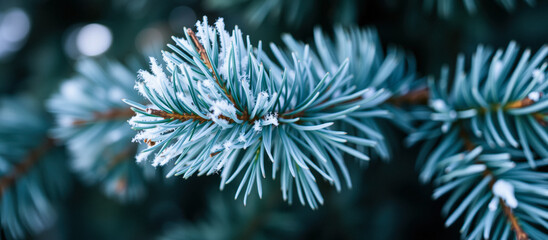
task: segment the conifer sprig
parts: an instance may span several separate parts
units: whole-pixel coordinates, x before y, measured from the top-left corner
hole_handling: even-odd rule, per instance
[[[418,107],[412,114],[423,123],[406,139],[409,144],[424,140],[418,162],[418,166],[421,170],[420,177],[423,182],[433,181],[438,187],[434,193],[435,198],[451,192],[443,212],[449,215],[445,225],[451,225],[461,216],[466,216],[461,231],[466,238],[507,239],[512,235],[519,239],[543,239],[548,237],[544,230],[548,224],[546,217],[548,206],[545,200],[548,193],[546,187],[548,183],[545,170],[547,162],[548,130],[546,123],[548,108],[548,100],[545,96],[548,87],[547,66],[548,46],[543,46],[533,56],[530,50],[525,50],[520,56],[517,44],[512,41],[505,51],[498,50],[494,53],[487,48],[479,46],[471,61],[468,74],[465,70],[464,54],[458,57],[453,80],[450,83],[449,69],[444,66],[439,81],[429,80],[429,90],[430,98],[427,109]]]
[[[61,85],[60,92],[52,96],[47,102],[48,110],[54,114],[57,124],[51,131],[56,139],[67,144],[71,159],[71,166],[80,177],[88,184],[100,184],[107,195],[123,201],[136,200],[143,196],[146,190],[145,186],[146,180],[151,178],[155,171],[151,168],[142,168],[135,163],[135,156],[138,150],[138,145],[130,142],[134,133],[127,124],[127,120],[131,118],[134,114],[121,99],[123,98],[139,96],[133,90],[134,78],[131,69],[115,61],[83,59],[76,63],[78,74],[74,77],[67,80]]]
[[[8,239],[19,239],[31,234],[36,234],[52,226],[56,219],[55,203],[62,195],[67,187],[70,177],[64,164],[62,152],[56,149],[53,140],[46,136],[48,125],[43,116],[36,113],[40,111],[32,101],[24,97],[15,97],[13,98],[5,98],[0,101],[0,120],[3,124],[0,128],[0,180],[0,224]]]
[[[313,58],[305,52],[302,56],[282,51],[275,45],[270,45],[275,57],[272,61],[262,50],[260,41],[257,49],[253,49],[249,36],[245,42],[240,30],[236,27],[230,36],[225,30],[222,20],[217,21],[215,28],[209,26],[205,17],[203,22],[197,22],[197,34],[185,28],[185,38],[173,38],[178,46],[168,45],[173,52],[163,52],[167,75],[155,59],[151,59],[152,72],[140,71],[141,80],[135,88],[153,104],[148,107],[126,99],[138,115],[129,121],[135,129],[142,130],[134,139],[147,142],[149,147],[140,154],[143,158],[152,152],[156,152],[152,165],[163,165],[175,160],[168,176],[181,175],[186,178],[196,173],[200,175],[221,172],[221,187],[243,174],[236,196],[245,189],[244,204],[252,188],[256,186],[260,197],[262,193],[262,178],[266,177],[268,166],[264,162],[270,159],[273,179],[279,174],[284,199],[291,201],[295,186],[300,202],[314,208],[324,202],[315,179],[319,176],[340,189],[341,183],[339,174],[343,174],[346,184],[350,187],[350,180],[342,154],[346,153],[363,160],[369,160],[368,156],[354,149],[348,143],[370,147],[375,146],[377,142],[361,137],[351,136],[342,131],[331,128],[334,123],[359,109],[365,111],[378,105],[387,93],[381,89],[360,89],[353,85],[352,78],[348,73],[348,60],[341,63],[331,74],[312,62]]]

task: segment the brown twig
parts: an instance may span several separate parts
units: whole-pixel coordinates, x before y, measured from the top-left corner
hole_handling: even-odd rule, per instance
[[[51,138],[46,138],[45,141],[36,148],[30,151],[26,157],[22,161],[15,165],[11,172],[7,174],[0,179],[0,199],[3,195],[4,191],[13,185],[17,179],[30,170],[40,159],[46,152],[54,146],[54,142]]]
[[[519,224],[518,221],[511,208],[505,204],[503,200],[499,198],[499,202],[502,207],[504,214],[506,215],[510,222],[512,228],[515,233],[516,237],[517,240],[529,240],[528,236]]]
[[[395,96],[387,100],[387,102],[398,106],[404,105],[423,104],[421,105],[427,104],[428,100],[430,96],[429,91],[429,89],[425,87],[426,88],[422,88],[414,90],[413,90],[403,95],[397,96]]]
[[[91,122],[102,121],[107,121],[119,119],[127,119],[131,118],[134,114],[134,112],[129,108],[122,108],[118,109],[111,109],[107,111],[103,112],[95,112],[93,118],[90,120],[74,120],[71,125],[78,126],[83,125]]]
[[[527,234],[520,225],[518,221],[511,208],[507,205],[505,203],[503,199],[499,197],[499,202],[501,206],[504,213],[510,222],[512,228],[516,235],[516,239],[519,240],[525,240],[529,239]],[[496,181],[492,172],[488,169],[486,169],[483,173],[484,176],[490,176],[492,177],[489,183],[489,186],[491,190]]]
[[[201,123],[202,123],[208,120],[194,114],[186,114],[168,113],[164,111],[156,109],[148,108],[146,109],[147,113],[166,119],[170,119],[179,120],[183,122],[189,120],[195,120],[200,122]]]
[[[505,105],[504,109],[510,109],[523,108],[531,105],[535,103],[536,101],[533,100],[528,97],[526,97],[523,99],[514,101],[509,103]],[[540,94],[541,97],[542,95],[542,93],[538,93]]]
[[[157,109],[147,108],[146,111],[149,114],[164,118],[165,119],[169,119],[178,120],[182,122],[189,120],[191,120],[198,121],[200,124],[205,122],[208,121],[208,120],[194,114],[184,114],[170,113],[160,110]],[[219,114],[218,118],[221,119],[225,120],[230,123],[234,123],[234,120],[228,117]],[[147,145],[151,147],[155,145],[157,143],[149,139],[145,139],[144,141]],[[257,118],[253,119],[249,119],[248,115],[245,115],[240,119],[246,121],[250,121],[252,125],[253,123]]]
[[[200,54],[201,59],[211,72],[218,85],[223,91],[228,98],[235,107],[238,108],[238,107],[233,97],[229,92],[225,85],[221,84],[220,79],[217,78],[217,75],[215,70],[207,54],[205,49],[199,41],[193,30],[189,28],[187,31],[188,34],[192,40],[197,49],[199,54]],[[237,109],[243,112],[241,109]],[[248,113],[243,113],[246,114]]]

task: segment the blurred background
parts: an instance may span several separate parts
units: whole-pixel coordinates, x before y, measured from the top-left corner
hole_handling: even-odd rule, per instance
[[[383,46],[399,46],[415,56],[420,76],[438,75],[442,64],[453,66],[459,53],[471,54],[479,43],[502,49],[513,39],[521,46],[536,50],[548,41],[548,1],[538,0],[533,6],[522,0],[511,1],[495,0],[476,1],[476,10],[470,10],[461,0],[317,0],[179,0],[163,1],[141,0],[0,0],[0,97],[5,98],[22,95],[28,96],[38,103],[43,103],[58,91],[63,82],[77,74],[76,63],[86,57],[99,61],[107,59],[130,65],[136,79],[138,68],[147,68],[148,56],[157,56],[171,41],[171,36],[182,36],[184,27],[193,27],[196,21],[207,15],[211,22],[223,16],[228,30],[237,24],[254,41],[281,43],[280,36],[287,32],[302,41],[312,42],[313,27],[321,27],[328,32],[336,25],[370,27],[377,28]],[[143,197],[133,201],[120,201],[107,197],[99,186],[87,184],[72,173],[66,196],[56,204],[56,221],[49,229],[29,238],[49,239],[278,239],[459,239],[457,227],[444,228],[441,210],[443,201],[433,201],[431,197],[432,187],[419,184],[414,165],[417,149],[403,149],[398,141],[392,146],[396,156],[391,162],[372,161],[369,166],[353,165],[354,189],[344,189],[339,193],[329,186],[324,186],[325,205],[316,210],[297,204],[289,205],[281,200],[280,188],[273,181],[260,202],[254,195],[247,207],[233,197],[234,185],[220,192],[218,186],[219,176],[164,179],[158,169],[156,180],[143,183],[147,190]],[[45,115],[46,121],[53,122],[53,116]]]

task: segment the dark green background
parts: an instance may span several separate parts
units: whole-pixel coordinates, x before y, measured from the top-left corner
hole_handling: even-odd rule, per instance
[[[269,19],[258,27],[251,27],[238,8],[224,11],[208,9],[201,1],[148,1],[141,10],[134,12],[127,10],[130,0],[105,1],[79,0],[1,0],[0,11],[15,6],[23,8],[31,18],[31,32],[24,47],[10,58],[0,60],[0,96],[6,96],[25,93],[43,101],[56,90],[60,82],[74,74],[74,61],[63,52],[63,45],[69,30],[75,26],[94,22],[106,25],[113,32],[113,44],[105,55],[122,60],[135,57],[147,60],[137,52],[134,40],[142,29],[152,26],[160,26],[169,35],[181,35],[183,26],[192,27],[194,20],[182,23],[178,30],[171,29],[168,23],[172,9],[183,5],[192,9],[197,17],[208,15],[212,23],[217,17],[224,17],[228,29],[236,24],[255,41],[280,43],[281,33],[290,33],[302,41],[311,41],[313,26],[320,26],[328,30],[337,23],[333,8],[338,1],[319,1],[301,26],[289,25],[275,19]],[[294,220],[295,228],[288,232],[276,232],[271,235],[291,239],[459,239],[458,227],[444,228],[441,208],[443,201],[434,201],[430,198],[432,187],[419,184],[414,165],[417,149],[404,149],[400,144],[403,134],[394,129],[394,159],[387,163],[374,159],[369,166],[362,166],[358,163],[348,162],[349,168],[353,168],[354,188],[338,193],[324,182],[322,186],[326,203],[317,211],[298,205],[289,206],[283,202],[276,182],[271,180],[271,189],[259,203],[253,196],[251,205],[259,208],[258,215],[268,217],[271,212],[281,212]],[[367,0],[356,3],[355,25],[372,26],[377,29],[384,47],[391,44],[403,47],[416,57],[420,76],[436,75],[443,64],[453,65],[459,52],[471,54],[479,43],[499,48],[504,47],[513,39],[521,46],[537,49],[548,40],[548,1],[539,0],[536,7],[529,7],[520,1],[514,12],[508,12],[492,1],[481,1],[478,13],[468,14],[461,3],[456,4],[453,16],[448,20],[422,10],[422,1],[379,1]],[[195,177],[184,181],[178,178],[149,185],[149,196],[139,203],[123,204],[106,198],[98,188],[85,186],[75,180],[68,197],[60,204],[59,225],[37,237],[42,239],[149,239],[162,235],[170,223],[203,221],[212,198],[221,198],[229,204],[240,206],[241,200],[233,201],[234,185],[220,193],[217,188],[219,177]],[[259,217],[234,225],[251,226],[242,236],[251,236],[263,230],[263,220]]]

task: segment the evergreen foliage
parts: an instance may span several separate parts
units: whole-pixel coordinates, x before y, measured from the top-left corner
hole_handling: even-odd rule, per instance
[[[414,116],[423,122],[416,132],[410,134],[407,140],[410,145],[424,139],[418,165],[421,170],[420,179],[425,182],[433,181],[438,187],[434,194],[435,198],[452,191],[444,210],[449,216],[445,225],[450,225],[466,211],[466,219],[461,231],[467,239],[481,238],[508,239],[510,235],[517,239],[543,239],[548,237],[542,229],[546,229],[547,223],[546,216],[548,212],[546,184],[546,173],[542,171],[547,162],[548,130],[546,126],[548,106],[548,100],[545,96],[548,83],[546,74],[548,47],[544,46],[534,54],[529,49],[520,54],[516,43],[511,42],[505,51],[501,49],[493,53],[490,49],[480,45],[472,58],[469,70],[466,71],[464,54],[458,57],[453,82],[449,81],[450,76],[448,67],[443,67],[439,81],[429,80],[430,97],[428,107],[414,110]]]
[[[55,116],[57,124],[52,130],[54,136],[66,143],[72,159],[71,166],[79,176],[89,184],[101,183],[107,195],[118,198],[122,201],[138,199],[146,192],[145,183],[146,179],[154,176],[154,170],[150,168],[142,168],[135,163],[135,155],[139,145],[131,142],[134,134],[126,122],[134,114],[121,99],[125,97],[138,97],[133,90],[134,78],[133,71],[117,62],[104,60],[100,62],[89,59],[82,59],[77,64],[78,75],[66,81],[61,85],[60,92],[52,97],[47,104],[49,109]]]
[[[0,120],[2,124],[0,128],[0,175],[0,226],[5,233],[5,237],[9,239],[21,239],[29,233],[36,234],[55,223],[57,212],[55,208],[56,202],[63,194],[67,187],[67,179],[70,179],[63,161],[62,152],[56,149],[53,140],[47,137],[48,124],[43,115],[37,114],[38,110],[36,103],[26,97],[1,98],[0,105]]]
[[[312,59],[306,51],[301,59],[294,53],[290,56],[271,44],[275,59],[271,60],[261,51],[261,42],[256,52],[252,52],[249,37],[245,43],[238,27],[230,35],[225,31],[222,19],[216,22],[216,28],[209,26],[205,17],[203,22],[197,22],[198,34],[189,29],[185,30],[187,38],[175,39],[177,46],[169,46],[175,53],[164,52],[169,78],[155,59],[151,59],[152,73],[141,71],[140,75],[143,80],[136,87],[154,106],[149,107],[127,100],[137,114],[130,122],[134,128],[141,131],[134,139],[146,142],[149,146],[138,158],[146,158],[152,151],[157,151],[152,165],[165,165],[171,160],[176,159],[168,176],[181,175],[186,178],[196,173],[200,175],[221,172],[221,189],[245,170],[237,192],[236,199],[245,185],[244,204],[255,183],[258,194],[262,194],[262,178],[266,178],[265,159],[272,162],[271,178],[276,178],[279,168],[281,185],[284,199],[292,201],[294,183],[300,202],[314,208],[323,203],[313,171],[340,189],[341,182],[337,168],[341,171],[347,185],[351,186],[346,165],[343,159],[343,152],[365,161],[370,157],[344,144],[349,143],[370,147],[375,146],[375,141],[350,135],[329,127],[337,120],[345,118],[346,114],[353,113],[367,115],[371,109],[390,96],[386,91],[373,89],[358,89],[352,86],[352,77],[348,73],[348,60],[344,61],[332,75],[310,63]],[[283,65],[283,70],[274,64]]]
[[[378,239],[445,239],[450,236],[466,239],[548,239],[548,48],[545,29],[547,1],[525,0],[477,0],[357,1],[269,0],[147,1],[22,1],[8,0],[0,3],[0,53],[0,239],[71,239],[75,238],[112,239],[295,239],[365,238]],[[226,16],[230,25],[236,23],[252,35],[245,35],[239,26],[226,28],[222,17],[210,26],[207,16],[190,28],[198,14]],[[125,65],[114,60],[145,53],[161,58],[150,57],[147,71],[138,60]],[[438,77],[421,77],[439,69],[440,63],[454,59],[457,54],[454,69],[444,65]],[[381,44],[380,36],[406,48]],[[175,35],[165,51],[154,51]],[[72,188],[72,174],[83,182]],[[158,181],[157,174],[179,181]],[[216,191],[217,186],[232,192],[228,195]],[[479,43],[497,46],[510,44],[497,50]],[[518,41],[531,48],[519,50]],[[289,206],[294,200],[306,207]],[[471,56],[460,53],[475,48]],[[377,28],[361,26],[373,23]],[[323,31],[334,26],[334,32]]]
[[[383,94],[376,97],[374,106],[361,106],[362,111],[349,113],[346,118],[341,119],[341,128],[348,132],[356,132],[358,136],[377,141],[374,147],[376,151],[382,159],[387,160],[390,156],[390,143],[386,140],[389,136],[381,126],[386,119],[395,120],[391,122],[405,131],[412,131],[414,126],[411,126],[412,118],[402,109],[403,105],[418,101],[424,98],[424,87],[422,82],[417,80],[414,57],[395,47],[389,47],[385,54],[375,29],[371,28],[360,29],[356,27],[345,29],[339,26],[335,28],[334,33],[335,39],[331,39],[319,28],[315,28],[314,35],[315,51],[310,49],[308,45],[297,41],[287,34],[282,37],[290,52],[295,52],[299,57],[309,53],[312,59],[311,63],[324,72],[336,72],[341,63],[348,61],[349,74],[353,77],[349,84],[340,86],[341,89],[352,89],[357,92],[361,92],[363,97],[372,96],[375,91],[382,90]],[[366,150],[362,148],[358,148],[362,152]]]

